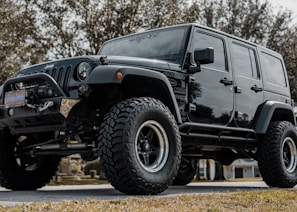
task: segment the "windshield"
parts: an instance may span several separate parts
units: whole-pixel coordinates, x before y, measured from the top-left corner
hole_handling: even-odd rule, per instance
[[[123,56],[127,56],[147,58],[163,60],[180,64],[183,62],[185,52],[186,48],[186,42],[187,32],[188,27],[182,26],[184,27],[178,27],[163,29],[155,30],[137,34],[127,36],[106,42],[100,50],[98,54],[104,55]]]

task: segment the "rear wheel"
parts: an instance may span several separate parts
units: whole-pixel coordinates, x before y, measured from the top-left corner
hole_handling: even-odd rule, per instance
[[[131,194],[156,194],[162,192],[170,185],[177,174],[180,161],[181,149],[180,137],[177,125],[173,116],[165,105],[158,100],[151,98],[138,98],[136,99],[129,99],[122,102],[113,107],[105,117],[104,122],[101,128],[99,139],[101,163],[107,178],[116,189],[124,193]]]
[[[258,150],[258,162],[260,171],[264,181],[270,186],[275,187],[291,188],[295,186],[297,182],[297,135],[295,127],[289,122],[283,121],[281,122],[272,122],[270,125],[266,135],[259,145]]]
[[[8,189],[17,190],[35,190],[43,186],[50,181],[50,179],[54,176],[58,166],[60,160],[44,156],[38,156],[34,157],[30,155],[24,154],[20,154],[24,145],[27,144],[34,143],[33,137],[19,136],[21,137],[13,136],[6,128],[0,132],[0,185]]]
[[[192,182],[197,172],[197,166],[198,160],[194,159],[182,158],[178,173],[178,174],[174,180],[173,183],[173,185],[186,185]]]

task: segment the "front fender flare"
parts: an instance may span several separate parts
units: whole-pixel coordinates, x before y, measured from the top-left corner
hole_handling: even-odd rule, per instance
[[[150,70],[142,68],[123,66],[114,65],[111,65],[107,66],[100,66],[95,68],[91,73],[86,83],[90,85],[95,84],[121,84],[125,77],[130,76],[136,76],[149,78],[157,80],[164,84],[167,90],[168,95],[170,95],[170,99],[171,103],[173,106],[174,111],[172,111],[175,116],[178,123],[182,123],[182,121],[178,105],[174,94],[173,89],[167,77],[163,74],[157,71]],[[117,76],[117,72],[121,72],[123,77],[119,79]]]

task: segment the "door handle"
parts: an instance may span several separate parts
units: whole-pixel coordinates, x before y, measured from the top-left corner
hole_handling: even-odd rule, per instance
[[[255,86],[251,87],[251,90],[255,91],[256,93],[259,92],[263,91],[263,88],[257,86],[257,85],[253,85]]]
[[[224,84],[226,86],[234,84],[233,83],[233,81],[231,80],[226,79],[228,78],[224,78],[220,80],[220,83]]]
[[[242,93],[242,91],[241,87],[235,86],[234,89],[235,93]]]

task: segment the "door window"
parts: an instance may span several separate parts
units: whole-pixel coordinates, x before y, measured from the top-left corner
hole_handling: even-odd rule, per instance
[[[226,71],[227,69],[225,55],[224,47],[224,43],[222,39],[212,36],[200,32],[196,32],[194,38],[194,43],[193,41],[194,47],[193,45],[194,49],[202,49],[210,47],[214,48],[214,63],[203,65],[202,66],[214,68],[220,70]]]
[[[257,79],[259,78],[259,74],[258,74],[254,50],[248,48],[234,43],[232,44],[233,56],[232,55],[233,59],[234,68],[237,74],[243,76]]]

